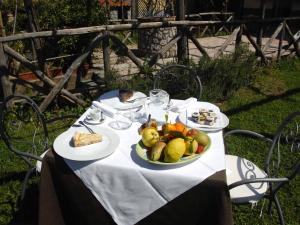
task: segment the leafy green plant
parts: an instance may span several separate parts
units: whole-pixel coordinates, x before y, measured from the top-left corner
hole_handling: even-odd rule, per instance
[[[46,0],[40,0],[38,1],[33,1],[33,7],[35,11],[38,24],[41,30],[52,30],[100,25],[104,24],[106,20],[105,9],[99,5],[99,0],[54,0],[50,1]],[[56,56],[62,53],[78,53],[82,52],[90,41],[95,35],[87,34],[87,35],[67,37],[60,37],[48,38],[46,42],[44,42],[44,53],[45,57],[49,57]],[[13,27],[13,21],[9,20],[9,18],[14,17],[15,7],[15,1],[8,0],[4,0],[1,9],[3,14],[5,29],[8,35],[12,33]],[[29,30],[27,13],[25,11],[23,1],[18,1],[18,10],[16,24],[16,33],[19,33],[20,31]],[[27,50],[31,50],[31,45],[29,44],[22,48],[21,54]]]
[[[153,79],[150,72],[145,74],[139,73],[129,77],[120,77],[116,71],[113,70],[112,69],[106,78],[105,77],[106,86],[105,90],[124,89],[130,89],[143,92],[148,94],[150,90],[153,89]]]
[[[224,55],[219,58],[215,59],[209,59],[205,57],[201,58],[195,69],[200,77],[204,89],[203,92],[203,99],[213,101],[223,100],[231,96],[238,88],[249,85],[252,80],[256,76],[258,67],[255,55],[248,50],[244,48],[239,48],[233,53],[228,55]]]

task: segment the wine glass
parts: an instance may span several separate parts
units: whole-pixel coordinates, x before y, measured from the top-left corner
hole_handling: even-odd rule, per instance
[[[132,124],[132,120],[123,115],[123,113],[119,110],[115,113],[114,118],[115,120],[109,123],[110,124],[108,125],[114,129],[119,130],[124,130],[130,128]]]

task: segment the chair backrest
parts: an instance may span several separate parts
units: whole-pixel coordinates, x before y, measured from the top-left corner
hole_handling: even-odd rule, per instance
[[[300,173],[300,111],[290,113],[286,118],[281,124],[278,128],[267,156],[265,166],[266,171],[269,176],[276,177],[285,177],[289,179],[289,180],[293,179],[296,175]]]
[[[10,150],[22,158],[28,165],[34,167],[36,160],[41,160],[40,155],[43,152],[48,148],[48,133],[45,121],[43,115],[34,101],[29,98],[25,96],[19,95],[12,95],[4,99],[3,103],[0,109],[0,133],[2,138],[9,150]]]
[[[192,96],[200,100],[202,93],[202,85],[199,76],[197,76],[196,72],[187,66],[183,65],[176,64],[172,65],[169,65],[162,68],[159,72],[154,75],[154,89],[161,89],[165,90],[169,93],[171,98],[184,99]]]

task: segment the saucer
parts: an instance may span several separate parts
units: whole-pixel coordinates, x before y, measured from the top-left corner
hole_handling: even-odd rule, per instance
[[[105,120],[106,119],[104,115],[103,114],[103,119],[102,120],[98,119],[100,120],[94,120],[86,118],[84,119],[84,123],[91,125],[97,125],[103,123]]]

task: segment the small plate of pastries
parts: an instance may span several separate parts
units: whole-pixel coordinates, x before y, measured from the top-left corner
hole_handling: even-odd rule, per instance
[[[100,96],[98,100],[101,102],[106,104],[118,110],[127,110],[133,108],[138,108],[144,105],[144,103],[147,99],[147,97],[144,93],[127,89],[117,89],[119,90],[114,90],[107,92]]]
[[[53,144],[54,151],[59,155],[67,159],[78,161],[86,161],[100,159],[108,156],[114,152],[119,145],[120,141],[119,136],[112,130],[107,128],[101,127],[93,127],[94,133],[89,133],[85,127],[75,127],[77,128],[72,128],[61,134],[56,138]]]
[[[221,130],[229,125],[229,120],[227,116],[221,112],[219,108],[215,105],[207,102],[197,102],[197,103],[193,105],[193,107],[188,108],[185,112],[185,110],[180,113],[178,119],[179,117],[180,122],[191,128],[195,128],[204,131],[216,131]]]

